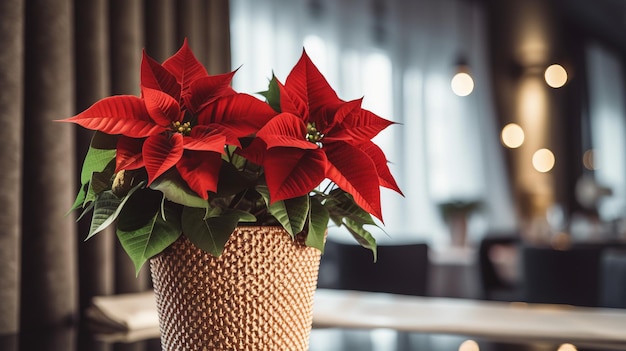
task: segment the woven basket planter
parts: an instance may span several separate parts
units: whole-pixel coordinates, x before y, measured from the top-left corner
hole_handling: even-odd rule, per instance
[[[295,240],[281,227],[238,227],[233,233],[222,255],[216,258],[196,247],[183,236],[170,247],[150,261],[160,321],[162,349],[168,351],[245,350],[307,350],[312,323],[313,294],[316,288],[320,256],[320,252],[316,249],[305,246],[302,239]]]

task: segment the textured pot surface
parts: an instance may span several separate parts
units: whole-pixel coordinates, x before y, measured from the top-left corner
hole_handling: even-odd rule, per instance
[[[150,261],[160,320],[162,348],[168,351],[223,350],[307,350],[312,321],[313,295],[315,291],[319,266],[320,253],[317,249],[306,247],[302,239],[295,240],[281,227],[237,227],[220,257],[214,257],[196,247],[183,236],[165,251]]]

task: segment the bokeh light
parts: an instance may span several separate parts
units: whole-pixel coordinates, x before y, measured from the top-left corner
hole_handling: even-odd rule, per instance
[[[480,351],[480,349],[478,344],[476,341],[469,339],[467,340],[466,340],[460,345],[458,350],[461,351]]]
[[[470,95],[474,88],[474,82],[472,78],[468,73],[464,72],[459,72],[453,77],[451,83],[451,87],[454,93],[459,96],[465,96]]]
[[[543,148],[538,150],[533,154],[532,161],[533,166],[538,172],[545,173],[551,171],[555,164],[555,157],[553,153],[549,149]]]
[[[589,170],[595,170],[596,168],[594,156],[594,150],[592,149],[588,149],[590,150],[585,151],[583,155],[583,161],[582,159],[583,165],[584,167]]]
[[[504,145],[509,148],[516,148],[520,147],[523,143],[525,137],[523,129],[518,125],[514,123],[510,123],[505,126],[502,130],[501,135],[501,140]]]
[[[559,88],[563,86],[567,81],[568,77],[567,72],[563,66],[557,64],[553,64],[548,67],[545,71],[544,77],[547,84],[551,87],[555,88]]]
[[[560,345],[557,351],[577,351],[577,349],[574,345],[567,343],[565,343]]]

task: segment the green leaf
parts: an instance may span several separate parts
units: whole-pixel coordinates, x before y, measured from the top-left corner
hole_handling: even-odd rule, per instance
[[[221,167],[220,167],[218,188],[215,197],[228,197],[238,193],[252,186],[253,182],[244,176],[242,172],[238,170],[236,166],[228,162],[223,162]],[[243,158],[237,155],[233,155],[234,159],[239,161]]]
[[[172,215],[165,215],[167,222],[160,213],[155,213],[153,217],[143,226],[133,230],[127,231],[117,228],[117,235],[122,246],[134,264],[137,274],[148,259],[158,254],[175,242],[181,234],[181,227],[180,216]]]
[[[88,183],[87,186],[87,190],[85,196],[84,203],[83,201],[83,206],[85,206],[85,204],[91,203],[97,200],[98,198],[99,193],[96,192],[93,188],[91,183]]]
[[[260,185],[255,188],[262,196],[268,208],[270,214],[272,214],[287,231],[290,235],[294,236],[303,231],[309,211],[310,205],[310,197],[306,195],[296,198],[277,201],[272,204],[269,204],[269,191],[266,185]]]
[[[231,212],[239,216],[239,222],[253,223],[257,221],[257,218],[252,214],[248,212],[240,210],[233,209],[229,209],[228,212]]]
[[[229,165],[237,171],[242,169],[248,163],[248,159],[236,153],[236,150],[240,147],[232,145],[225,145],[225,153],[221,156],[224,162],[222,166]],[[223,170],[220,168],[220,172]]]
[[[144,253],[144,257],[148,259],[158,254],[175,242],[182,233],[182,227],[180,213],[177,215],[164,215],[168,220],[163,220],[162,216],[158,215],[150,238],[146,242]]]
[[[126,231],[132,231],[145,226],[149,222],[154,221],[153,216],[161,211],[161,205],[163,194],[158,191],[144,188],[136,191],[131,198],[129,197],[118,217],[117,228]]]
[[[335,189],[330,193],[325,202],[324,205],[328,210],[333,221],[339,225],[344,225],[360,245],[371,250],[376,262],[377,256],[376,241],[369,231],[363,228],[366,225],[371,225],[379,227],[373,219],[370,213],[358,206],[351,195],[340,189]]]
[[[305,244],[310,247],[314,247],[318,249],[323,253],[324,251],[325,241],[329,218],[329,214],[328,212],[317,198],[312,198],[310,203],[311,205],[309,219],[308,233],[306,237]]]
[[[94,206],[90,230],[85,240],[89,239],[107,227],[114,222],[122,208],[121,204],[122,200],[118,198],[110,191],[105,191],[97,197]]]
[[[220,214],[206,217],[206,211],[196,208],[185,207],[182,212],[182,229],[184,234],[194,245],[216,257],[220,256],[228,239],[240,221],[255,221],[255,217],[245,211],[231,210],[227,210]]]
[[[375,238],[371,234],[371,233],[363,228],[363,224],[346,218],[344,224],[348,230],[360,245],[371,250],[373,254],[374,262],[377,260],[377,247]]]
[[[358,223],[365,224],[376,225],[370,213],[358,206],[351,195],[340,189],[335,189],[328,196],[324,204],[325,208],[327,208],[334,223],[339,226],[343,223],[343,219],[347,218]]]
[[[162,192],[168,200],[186,206],[196,208],[208,208],[208,201],[200,197],[194,192],[188,186],[180,177],[177,172],[167,172],[151,183],[150,188]]]
[[[129,193],[122,199],[120,199],[114,195],[111,191],[102,192],[97,198],[95,202],[94,207],[91,224],[90,231],[86,239],[87,240],[107,227],[115,221],[125,204],[131,196],[139,187],[143,186],[143,182],[140,183],[129,191]]]
[[[73,211],[84,206],[87,193],[86,188],[89,187],[85,184],[79,188],[79,191],[75,200],[72,206],[68,212],[65,214],[67,215]]]
[[[102,172],[96,172],[92,173],[91,181],[89,181],[87,190],[83,204],[83,206],[88,203],[95,201],[98,195],[104,191],[111,189],[111,179],[114,173],[115,163],[113,159]]]
[[[115,168],[116,166],[115,159],[112,159],[102,171],[98,172],[93,172],[90,179],[89,183],[93,190],[97,194],[106,190],[111,189],[112,179],[115,174]]]
[[[83,211],[80,214],[76,220],[77,222],[81,220],[86,214],[93,210],[94,206],[94,203],[92,202],[83,207]]]
[[[260,93],[261,95],[265,97],[268,104],[277,112],[281,112],[280,103],[280,92],[278,84],[277,79],[273,73],[272,78],[269,83],[268,90]]]
[[[86,169],[84,165],[81,175],[81,185],[74,203],[68,212],[69,213],[95,200],[96,199],[96,195],[110,188],[111,184],[111,177],[113,176],[115,167],[115,154],[113,154],[113,158],[109,160],[101,170],[97,171],[94,169],[99,169],[100,164],[97,165],[89,175],[89,179],[83,182],[83,178]],[[94,155],[99,154],[100,156],[94,156],[99,157],[103,155],[98,151],[104,151],[102,150],[90,149],[87,158],[90,152]],[[106,151],[111,151],[109,150],[103,150]]]
[[[305,195],[300,197],[276,202],[268,207],[270,212],[285,228],[289,233],[293,236],[303,231],[309,211],[310,205],[310,200],[309,196]]]
[[[92,177],[92,173],[97,172],[102,172],[111,161],[115,159],[116,155],[116,149],[106,150],[94,148],[90,146],[84,160],[82,169],[81,174],[81,184],[85,184],[90,181]]]

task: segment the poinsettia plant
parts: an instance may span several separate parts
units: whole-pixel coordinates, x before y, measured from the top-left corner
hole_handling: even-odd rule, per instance
[[[292,236],[305,235],[307,245],[323,250],[326,231],[330,222],[345,227],[360,244],[376,253],[376,240],[364,226],[377,225],[372,216],[382,220],[380,186],[401,192],[388,168],[384,152],[370,140],[393,123],[361,108],[361,100],[345,101],[340,99],[304,51],[284,83],[273,76],[262,98],[235,91],[230,85],[235,72],[211,76],[194,55],[185,41],[179,51],[161,64],[144,53],[141,64],[140,96],[121,95],[106,97],[79,114],[64,120],[95,131],[82,168],[80,188],[72,210],[83,209],[79,218],[92,211],[91,225],[87,240],[115,222],[117,236],[138,271],[149,258],[159,253],[183,235],[200,248],[216,256],[220,255],[230,235],[237,225],[280,225]]]

